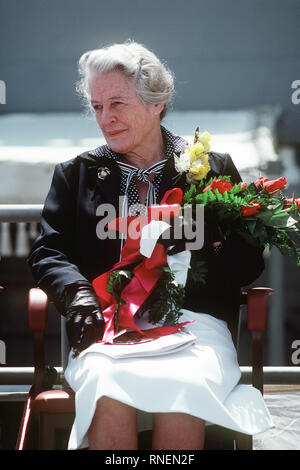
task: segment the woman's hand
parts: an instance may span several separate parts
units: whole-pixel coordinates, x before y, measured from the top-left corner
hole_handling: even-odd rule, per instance
[[[104,330],[105,324],[102,314],[100,304],[97,296],[91,284],[87,282],[82,281],[70,285],[65,288],[65,306],[66,330],[70,346],[77,353],[85,349],[102,338]]]

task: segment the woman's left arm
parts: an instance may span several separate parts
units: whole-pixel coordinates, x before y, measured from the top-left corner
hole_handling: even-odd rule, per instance
[[[264,270],[265,266],[263,255],[264,248],[254,246],[245,241],[241,236],[236,235],[232,235],[224,240],[221,249],[217,251],[210,256],[210,264],[212,271],[222,279],[225,284],[229,283],[240,286],[240,287],[249,285],[253,282],[261,275]]]
[[[226,153],[225,155],[224,153],[224,162],[221,175],[226,176],[230,176],[231,182],[232,184],[236,184],[243,181],[230,155]]]
[[[235,285],[244,286],[248,285],[256,280],[262,273],[265,267],[263,256],[264,247],[260,247],[254,246],[244,240],[241,236],[236,235],[232,235],[223,240],[221,249],[212,251],[212,263],[214,267],[213,271],[218,272],[224,280],[224,282],[234,283]],[[222,171],[222,175],[230,176],[232,184],[240,183],[242,179],[229,154],[224,154],[224,163]]]

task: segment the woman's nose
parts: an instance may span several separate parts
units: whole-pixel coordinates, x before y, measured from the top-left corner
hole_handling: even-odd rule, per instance
[[[101,119],[101,126],[107,126],[116,121],[116,118],[113,112],[109,109],[104,109],[102,110]]]

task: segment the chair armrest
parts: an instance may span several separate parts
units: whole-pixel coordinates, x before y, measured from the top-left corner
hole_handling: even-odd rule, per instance
[[[262,336],[267,326],[268,302],[268,297],[274,291],[270,288],[264,287],[256,287],[249,290],[247,294],[247,328],[251,331],[252,341],[252,385],[256,388],[263,394],[263,345]]]
[[[30,330],[34,332],[43,331],[46,329],[47,320],[48,316],[48,299],[47,295],[44,291],[39,288],[31,288],[29,292],[28,299],[28,318],[29,326]]]
[[[46,327],[48,315],[48,303],[49,303],[47,295],[44,291],[39,288],[30,288],[28,296],[28,321],[30,330],[33,332],[34,348],[34,376],[31,394],[33,397],[45,389],[45,383],[47,371],[45,364],[45,356],[44,335]]]
[[[249,290],[247,294],[247,326],[249,330],[254,331],[265,331],[267,325],[268,303],[268,299],[269,295],[273,292],[273,289],[265,287],[256,287]]]

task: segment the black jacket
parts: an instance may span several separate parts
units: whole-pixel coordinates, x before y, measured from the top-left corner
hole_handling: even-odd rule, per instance
[[[62,310],[61,298],[65,286],[79,280],[92,280],[110,269],[120,258],[120,239],[98,239],[96,231],[97,225],[105,216],[96,216],[97,207],[101,204],[109,203],[114,205],[118,216],[120,177],[119,168],[116,161],[106,156],[97,156],[86,152],[73,159],[56,165],[51,186],[45,202],[40,222],[42,231],[32,246],[28,259],[36,284],[47,292],[50,299],[54,301],[59,311]],[[208,256],[208,276],[206,285],[202,287],[192,282],[189,275],[186,287],[185,307],[194,311],[209,313],[228,322],[229,328],[234,332],[237,321],[237,311],[241,286],[245,286],[252,282],[262,273],[264,266],[261,249],[254,248],[238,238],[232,237],[225,240],[222,254]],[[207,181],[211,176],[230,175],[233,184],[242,180],[229,155],[211,151],[210,158],[211,169],[207,177]],[[183,185],[182,181],[174,185],[174,178],[177,174],[174,165],[173,158],[169,158],[163,171],[158,203],[166,191],[174,186]],[[104,181],[98,178],[98,167],[108,167],[111,174]]]

